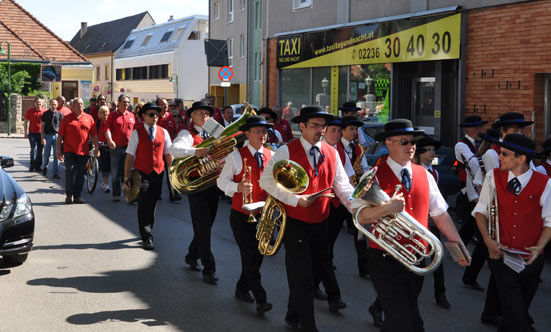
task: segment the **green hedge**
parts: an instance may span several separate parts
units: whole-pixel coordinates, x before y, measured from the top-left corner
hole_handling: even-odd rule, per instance
[[[11,63],[11,67],[12,83],[13,85],[13,76],[17,73],[23,71],[27,72],[30,76],[30,78],[25,79],[25,83],[23,85],[21,93],[26,96],[30,91],[41,89],[39,88],[43,85],[40,81],[41,64],[20,62],[18,63]],[[1,75],[0,80],[7,82],[7,69],[8,65],[7,62],[2,62],[0,65],[0,71]],[[7,84],[0,84],[0,95],[4,95],[7,91]]]

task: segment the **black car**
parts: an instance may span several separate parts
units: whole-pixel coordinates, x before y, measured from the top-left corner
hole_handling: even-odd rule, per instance
[[[14,163],[12,158],[0,156],[0,254],[6,264],[17,265],[21,264],[27,259],[28,253],[32,249],[35,223],[31,200],[21,187],[3,168],[13,167]]]

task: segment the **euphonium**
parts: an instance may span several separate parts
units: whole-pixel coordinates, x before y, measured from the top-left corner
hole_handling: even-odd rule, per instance
[[[243,169],[244,171],[243,176],[248,182],[252,184],[252,170],[251,166],[247,166],[247,158],[244,158],[243,163],[244,161]],[[243,203],[242,205],[253,203],[253,193],[252,191],[248,194],[243,193],[242,201]],[[253,211],[251,211],[248,219],[247,222],[256,222]]]
[[[258,248],[261,254],[269,256],[276,254],[281,244],[285,232],[286,220],[286,212],[284,206],[273,197],[268,195],[262,214],[258,222],[257,227],[256,239],[259,241]],[[308,188],[309,180],[307,173],[298,163],[290,160],[280,160],[274,164],[272,173],[276,183],[279,188],[291,193],[297,194],[301,194]]]
[[[355,170],[361,167],[362,167],[362,160],[364,156],[365,152],[365,150],[362,146],[358,144],[358,146],[360,149],[360,153],[357,157],[353,165],[353,168],[355,172],[357,171]],[[354,174],[352,177],[352,183],[355,185],[357,185],[359,178],[357,173],[354,173]]]
[[[376,166],[364,174],[351,197],[350,202],[357,198],[362,198],[367,201],[367,204],[359,208],[353,216],[353,220],[355,227],[372,241],[381,247],[386,253],[390,255],[412,272],[419,275],[423,275],[431,273],[438,267],[441,262],[443,254],[443,248],[441,242],[426,228],[406,212],[402,212],[397,214],[384,217],[380,219],[371,225],[371,231],[358,223],[358,216],[363,208],[368,207],[378,206],[386,202],[391,199],[380,187],[375,181]],[[434,255],[432,260],[425,268],[416,266],[432,255]],[[407,239],[412,243],[404,244],[398,243],[401,238]],[[399,184],[396,189],[396,193],[402,188]]]
[[[188,156],[181,158],[175,158],[170,168],[170,174],[171,184],[174,189],[184,194],[196,193],[215,185],[216,180],[219,176],[225,162],[225,158],[235,149],[239,138],[241,141],[243,134],[238,128],[245,123],[247,118],[256,114],[250,105],[246,104],[244,111],[240,118],[228,126],[218,138],[211,137],[194,147],[199,148],[208,148],[210,153],[206,156],[201,158],[194,155]]]
[[[489,210],[488,231],[489,237],[493,240],[500,242],[499,225],[498,201],[497,196],[497,192],[494,187],[493,193],[493,197],[490,205],[489,206]]]

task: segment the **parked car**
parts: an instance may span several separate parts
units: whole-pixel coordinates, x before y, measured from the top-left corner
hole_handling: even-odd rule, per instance
[[[229,106],[233,107],[232,108],[234,113],[233,119],[234,121],[238,119],[241,115],[241,114],[244,104],[234,104]],[[250,104],[252,108],[257,110],[260,109],[256,106],[252,104]]]
[[[28,254],[32,247],[35,223],[34,214],[31,201],[29,197],[21,187],[9,174],[4,171],[4,168],[12,167],[14,163],[13,159],[8,157],[0,156],[0,256],[2,256],[5,263],[12,265],[21,265],[27,258]]]

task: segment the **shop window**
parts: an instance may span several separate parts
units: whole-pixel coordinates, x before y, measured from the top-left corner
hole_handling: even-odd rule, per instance
[[[330,99],[331,91],[331,67],[318,67],[316,68],[312,68],[312,99],[315,104],[320,106],[326,110],[326,111],[330,112],[331,98]]]
[[[391,69],[391,64],[373,64],[371,65],[356,65],[350,66],[349,100],[354,100],[358,102],[359,107],[361,107],[365,117],[374,122],[387,122],[389,118],[390,84]]]
[[[287,106],[288,102],[292,102],[291,110],[293,111],[292,116],[297,115],[298,110],[304,105],[308,105],[311,104],[310,91],[310,68],[304,69],[289,69],[281,70],[281,99],[283,107]]]

